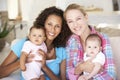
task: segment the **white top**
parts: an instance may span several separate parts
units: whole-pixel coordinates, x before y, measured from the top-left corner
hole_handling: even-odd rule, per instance
[[[23,46],[22,51],[22,52],[26,52],[28,55],[31,51],[31,54],[35,54],[35,56],[33,60],[42,60],[42,59],[37,51],[40,49],[44,51],[46,54],[47,52],[47,48],[44,42],[40,45],[36,45],[34,44],[30,41],[26,41]]]
[[[101,52],[100,51],[92,61],[94,64],[96,62],[101,64],[102,65],[106,64],[105,63],[105,55]],[[87,55],[85,52],[84,57],[84,61],[86,61],[92,57],[85,56]]]

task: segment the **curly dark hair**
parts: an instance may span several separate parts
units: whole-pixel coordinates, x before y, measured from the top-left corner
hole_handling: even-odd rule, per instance
[[[40,25],[44,27],[45,23],[45,22],[50,15],[55,15],[61,17],[62,21],[62,28],[60,34],[54,39],[53,43],[54,47],[65,47],[66,45],[66,43],[68,39],[71,34],[71,32],[63,16],[63,11],[61,9],[57,8],[54,6],[47,8],[42,11],[41,14],[39,14],[34,23],[35,26],[39,26]]]

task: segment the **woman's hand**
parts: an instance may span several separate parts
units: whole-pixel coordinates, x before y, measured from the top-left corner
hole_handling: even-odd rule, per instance
[[[94,67],[94,64],[90,61],[92,60],[88,60],[84,62],[79,62],[76,67],[75,70],[75,74],[81,74],[81,72],[85,71],[90,73],[90,71],[91,73]]]
[[[43,50],[39,49],[41,50],[38,50],[38,52],[40,55],[41,57],[42,55],[42,60],[40,61],[42,64],[42,66],[43,68],[46,64],[46,54]]]
[[[39,60],[40,61],[37,60],[35,61],[43,63],[42,64],[43,67],[46,63],[46,53],[42,50],[40,49],[36,52],[38,52],[41,57],[42,55],[42,60],[41,61]],[[35,54],[30,54],[33,52],[31,51],[28,56],[26,60],[27,60],[26,63],[28,63],[32,62],[32,61],[35,56]]]
[[[84,62],[83,65],[83,71],[91,73],[94,67],[94,63],[91,62],[91,60],[88,60]]]
[[[31,50],[28,56],[27,55],[26,63],[28,63],[32,62],[32,60],[35,56],[35,54],[31,54],[32,52]]]
[[[75,68],[75,71],[74,71],[76,75],[78,75],[82,73],[83,71],[84,64],[83,66],[83,63],[85,62],[79,62]]]

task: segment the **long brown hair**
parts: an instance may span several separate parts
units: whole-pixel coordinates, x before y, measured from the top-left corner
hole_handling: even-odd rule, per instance
[[[40,13],[42,14],[39,14],[34,23],[35,27],[37,25],[42,25],[44,27],[45,26],[45,22],[50,15],[54,15],[59,16],[62,20],[62,28],[60,34],[54,39],[53,44],[55,47],[65,47],[66,45],[66,43],[68,39],[71,34],[71,31],[70,31],[66,22],[63,16],[63,11],[61,9],[57,8],[54,6],[52,7],[50,7],[45,9]]]

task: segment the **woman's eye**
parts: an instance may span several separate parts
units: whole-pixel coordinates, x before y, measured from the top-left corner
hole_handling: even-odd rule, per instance
[[[58,25],[55,27],[60,28],[62,28]]]
[[[72,21],[68,21],[67,23],[72,23]]]
[[[50,26],[53,24],[49,23],[47,24]]]
[[[93,48],[98,48],[96,46]]]

